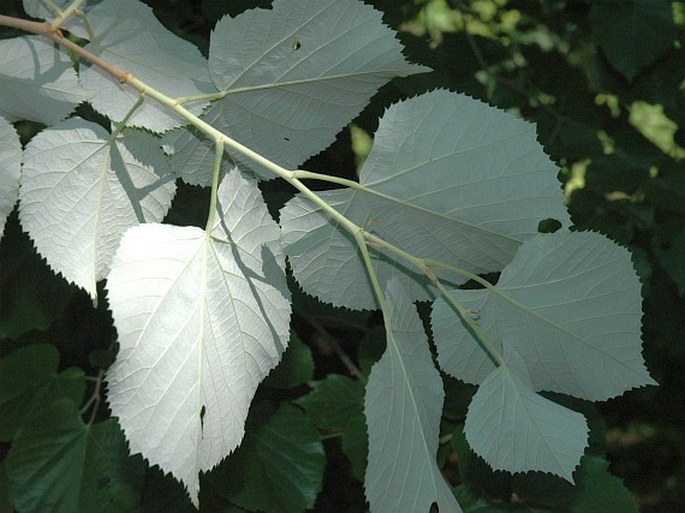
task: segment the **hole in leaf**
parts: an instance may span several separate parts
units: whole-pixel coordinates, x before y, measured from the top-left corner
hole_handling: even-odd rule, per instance
[[[538,227],[538,233],[553,233],[560,229],[562,225],[559,221],[555,219],[548,218],[539,222]]]
[[[301,43],[297,40],[295,40],[292,44],[292,48],[294,51],[298,51],[301,47]]]

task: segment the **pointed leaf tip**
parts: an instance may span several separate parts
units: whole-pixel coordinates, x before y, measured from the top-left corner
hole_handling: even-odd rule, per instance
[[[209,470],[231,452],[242,440],[249,405],[259,383],[278,362],[289,338],[290,298],[286,283],[279,228],[270,216],[255,182],[245,179],[235,168],[220,184],[217,222],[211,236],[199,228],[146,224],[131,229],[124,236],[113,262],[107,285],[109,299],[119,337],[120,351],[107,377],[108,399],[114,416],[118,417],[132,449],[184,483],[194,504],[198,502],[199,472]]]
[[[364,484],[367,498],[374,513],[428,511],[432,503],[436,502],[442,512],[461,513],[461,509],[437,465],[436,458],[444,392],[440,376],[432,361],[426,338],[416,308],[397,280],[392,280],[386,289],[388,340],[387,349],[379,361],[373,366],[366,389],[365,408],[369,437],[369,454]]]
[[[85,289],[92,298],[96,297],[96,282],[104,278],[109,270],[112,257],[122,234],[130,227],[143,222],[160,222],[168,210],[175,192],[174,178],[168,171],[168,164],[157,144],[156,139],[148,134],[132,130],[112,141],[103,127],[79,118],[71,118],[37,134],[26,147],[20,190],[20,222],[50,267],[70,282]]]
[[[505,470],[513,473],[537,470],[557,475],[573,483],[573,472],[579,463],[587,445],[588,427],[583,415],[563,407],[536,393],[532,388],[524,362],[513,350],[505,349],[507,363],[493,370],[481,385],[473,398],[468,410],[464,431],[471,448],[496,470]]]

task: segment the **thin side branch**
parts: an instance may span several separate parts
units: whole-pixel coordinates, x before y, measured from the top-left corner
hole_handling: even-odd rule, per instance
[[[127,83],[133,76],[131,74],[103,59],[66,38],[60,29],[53,27],[50,23],[44,22],[38,22],[2,15],[0,15],[0,25],[11,27],[31,33],[48,37],[56,43],[74,52],[87,61],[98,66],[114,77],[120,84]]]
[[[312,325],[325,341],[325,342],[336,354],[343,364],[348,370],[350,374],[363,383],[367,383],[367,379],[351,358],[345,351],[333,335],[316,319],[308,317],[304,317],[307,322]]]

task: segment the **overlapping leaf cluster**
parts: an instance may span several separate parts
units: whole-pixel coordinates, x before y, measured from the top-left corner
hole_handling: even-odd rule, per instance
[[[0,212],[2,223],[18,201],[20,223],[51,268],[98,300],[97,282],[104,279],[120,348],[106,375],[107,401],[122,430],[111,419],[97,424],[82,421],[83,377],[77,371],[57,373],[57,356],[49,346],[33,346],[2,360],[0,408],[15,420],[2,438],[13,442],[6,464],[11,503],[21,511],[86,511],[107,500],[119,512],[139,502],[141,462],[124,472],[125,445],[182,482],[196,507],[200,501],[200,477],[242,445],[207,481],[232,503],[249,510],[300,511],[313,506],[322,477],[323,449],[314,427],[290,404],[248,410],[261,381],[278,365],[290,339],[291,300],[286,278],[286,257],[301,289],[322,301],[355,310],[381,309],[387,349],[370,370],[362,401],[355,391],[349,418],[317,419],[316,428],[344,428],[343,448],[363,482],[372,511],[461,511],[457,498],[435,462],[445,394],[440,370],[479,387],[471,402],[463,431],[470,447],[492,467],[514,473],[538,470],[571,480],[587,446],[588,429],[584,416],[539,394],[546,390],[599,401],[653,382],[641,359],[641,287],[627,250],[596,233],[570,232],[554,165],[543,153],[532,125],[464,95],[440,88],[394,104],[383,114],[372,149],[356,182],[328,180],[348,187],[315,194],[302,183],[304,178],[328,179],[296,168],[327,146],[387,80],[429,70],[407,62],[392,31],[382,24],[381,13],[357,0],[276,0],[271,10],[254,10],[216,23],[206,60],[193,45],[169,33],[138,0],[103,0],[63,25],[84,40],[90,54],[133,74],[144,86],[122,84],[95,63],[82,60],[75,71],[69,55],[36,35],[0,41],[0,91]],[[207,228],[162,224],[179,180],[213,187]],[[276,174],[301,190],[280,210],[279,225],[270,215],[257,183]],[[439,368],[435,365],[415,301],[434,301],[431,322]],[[11,122],[23,119],[49,125],[22,149]],[[69,114],[83,101],[108,120],[101,125]],[[15,383],[12,377],[21,361],[29,361],[37,375]],[[50,20],[54,15],[38,3],[25,1],[27,13]],[[554,234],[538,234],[540,220],[558,220],[563,228]],[[311,416],[322,384],[298,403]],[[638,59],[620,64],[630,77],[645,64]],[[479,290],[459,290],[468,279],[480,283]],[[254,491],[255,483],[266,483],[270,497]],[[501,271],[496,284],[478,276]],[[56,393],[47,410],[34,405]],[[611,56],[612,39],[603,42]]]

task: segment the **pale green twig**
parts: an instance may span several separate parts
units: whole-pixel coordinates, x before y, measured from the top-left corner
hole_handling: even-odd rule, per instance
[[[71,16],[76,15],[82,14],[80,10],[81,5],[83,4],[85,0],[74,0],[69,6],[69,7],[60,13],[57,9],[58,14],[57,18],[53,20],[50,24],[53,30],[58,30]]]
[[[125,116],[122,121],[117,124],[115,128],[112,132],[110,138],[111,143],[125,128],[127,123],[130,118],[135,112],[143,103],[144,99],[141,95],[137,101]]]
[[[211,234],[214,228],[218,196],[218,192],[221,170],[221,165],[224,153],[224,143],[222,139],[217,139],[215,142],[215,157],[211,190],[209,211],[205,231],[209,234]]]

